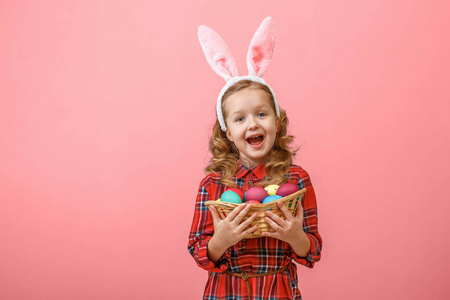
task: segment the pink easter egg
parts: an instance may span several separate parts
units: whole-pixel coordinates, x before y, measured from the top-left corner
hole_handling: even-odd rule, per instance
[[[297,185],[293,183],[284,183],[286,184],[282,184],[277,190],[276,195],[278,195],[284,197],[294,193],[298,191],[299,189]]]
[[[247,201],[246,202],[246,203],[251,204],[261,204],[261,202],[254,200],[249,200]]]
[[[264,188],[260,187],[252,187],[246,192],[245,197],[246,201],[253,200],[255,200],[261,203],[264,199],[264,198],[268,196],[268,194],[266,190]]]

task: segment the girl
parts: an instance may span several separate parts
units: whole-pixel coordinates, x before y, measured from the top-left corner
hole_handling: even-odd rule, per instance
[[[273,51],[273,32],[274,26],[269,16],[263,22],[257,31],[250,45],[247,61],[250,76],[238,76],[234,60],[228,48],[221,38],[209,28],[204,26],[199,26],[199,38],[206,57],[212,68],[228,82],[219,95],[217,103],[217,119],[210,142],[211,160],[206,168],[207,174],[200,184],[189,238],[188,249],[198,265],[208,271],[208,280],[204,292],[204,299],[301,299],[297,277],[297,267],[291,260],[310,268],[320,259],[322,244],[317,225],[317,209],[315,195],[308,173],[299,166],[292,164],[292,157],[296,153],[287,147],[294,137],[287,135],[288,120],[284,111],[278,106],[278,102],[272,89],[261,77],[268,65]],[[285,216],[285,221],[267,210],[265,220],[276,232],[264,232],[262,238],[242,239],[259,228],[249,226],[256,217],[256,213],[243,222],[244,217],[250,210],[252,205],[244,203],[233,210],[225,219],[221,220],[216,209],[212,206],[210,212],[204,204],[205,201],[218,199],[224,191],[232,187],[245,191],[254,186],[280,185],[287,182],[295,183],[301,189],[307,189],[302,205],[298,205],[297,214],[294,218],[287,208],[279,201],[278,206]]]

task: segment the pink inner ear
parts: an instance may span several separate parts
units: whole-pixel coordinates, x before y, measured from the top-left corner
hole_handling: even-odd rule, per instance
[[[200,26],[198,30],[199,40],[206,58],[208,62],[215,72],[226,80],[228,80],[227,76],[233,77],[238,75],[237,68],[235,60],[228,47],[222,38],[213,30],[206,26]]]
[[[270,62],[272,57],[275,40],[274,34],[275,28],[274,24],[271,18],[267,17],[261,24],[257,30],[250,44],[247,59],[248,68],[251,75],[262,76],[266,70]]]
[[[216,66],[219,71],[231,77],[236,76],[237,72],[235,69],[234,61],[228,56],[222,56],[216,55],[218,56],[214,57]]]
[[[259,46],[256,46],[252,48],[252,54],[251,58],[253,62],[253,65],[255,72],[256,75],[260,76],[263,74],[259,75],[262,69],[263,69],[262,74],[267,69],[269,62],[270,64],[270,58],[268,61],[265,58],[263,47]]]

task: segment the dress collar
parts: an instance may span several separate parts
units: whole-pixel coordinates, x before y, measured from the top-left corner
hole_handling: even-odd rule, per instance
[[[236,172],[236,176],[237,178],[241,178],[248,174],[248,173],[252,173],[260,180],[264,180],[262,179],[266,176],[265,165],[263,161],[262,163],[261,163],[252,169],[249,168],[239,163],[239,164],[238,168]]]

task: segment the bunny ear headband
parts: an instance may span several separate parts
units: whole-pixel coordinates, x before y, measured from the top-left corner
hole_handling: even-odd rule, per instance
[[[273,95],[277,116],[280,116],[280,112],[278,102],[272,89],[264,80],[262,77],[268,66],[272,57],[275,40],[274,34],[275,26],[271,17],[267,17],[263,21],[254,35],[249,47],[247,55],[247,67],[250,75],[239,77],[235,60],[224,40],[214,31],[210,28],[203,25],[199,26],[198,31],[199,40],[208,63],[216,73],[225,79],[226,84],[222,89],[217,100],[217,106],[216,111],[219,123],[222,131],[226,131],[226,126],[222,110],[222,98],[227,89],[242,80],[249,80],[257,82],[267,86]]]

